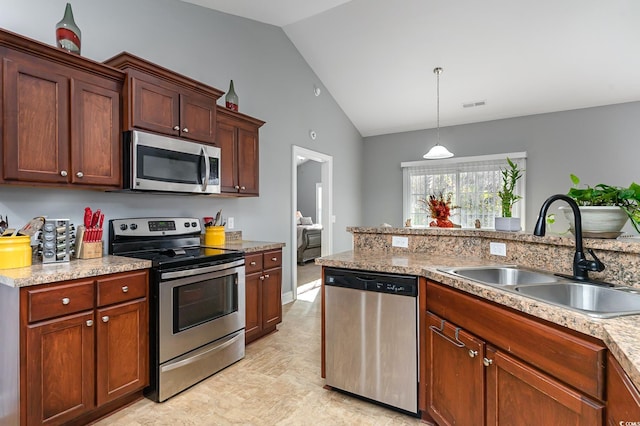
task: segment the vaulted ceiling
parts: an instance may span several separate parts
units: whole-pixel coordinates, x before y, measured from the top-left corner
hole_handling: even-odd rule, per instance
[[[432,70],[438,66],[444,69],[440,79],[440,124],[444,126],[640,100],[640,0],[548,0],[524,1],[502,0],[400,0],[388,1],[350,0],[182,0],[221,11],[281,27],[362,135],[367,136],[436,127],[436,78]]]

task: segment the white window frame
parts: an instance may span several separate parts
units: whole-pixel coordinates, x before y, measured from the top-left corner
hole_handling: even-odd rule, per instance
[[[415,168],[422,168],[427,169],[434,174],[436,174],[445,169],[449,170],[465,163],[473,163],[490,162],[504,160],[505,164],[502,169],[508,168],[507,158],[514,160],[521,160],[524,165],[521,169],[526,169],[526,164],[527,152],[513,152],[509,153],[465,157],[461,157],[437,160],[428,160],[405,162],[400,163],[403,170],[403,220],[411,217],[411,210],[410,199],[411,201],[409,174],[410,169]],[[526,173],[523,173],[522,178],[518,180],[515,190],[516,194],[520,195],[522,199],[514,205],[513,217],[520,217],[522,229],[525,229],[526,219],[525,215],[526,207]]]

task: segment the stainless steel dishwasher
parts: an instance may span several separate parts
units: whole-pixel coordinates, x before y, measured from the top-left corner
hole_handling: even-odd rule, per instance
[[[335,268],[325,268],[324,280],[325,288],[325,351],[326,385],[417,415],[418,411],[418,341],[417,306],[418,278],[414,276],[375,273]]]

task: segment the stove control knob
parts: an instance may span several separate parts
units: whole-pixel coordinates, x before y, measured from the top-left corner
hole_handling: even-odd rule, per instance
[[[189,222],[185,222],[184,225],[185,229],[186,228],[190,227],[190,223]]]
[[[191,226],[195,228],[196,226],[197,228],[197,223],[195,222],[191,222]]]
[[[133,223],[131,225],[130,223],[130,228],[132,231],[137,229],[138,225],[137,227],[137,224]]]
[[[128,226],[125,224],[121,224],[120,226],[120,230],[124,231],[128,229]]]

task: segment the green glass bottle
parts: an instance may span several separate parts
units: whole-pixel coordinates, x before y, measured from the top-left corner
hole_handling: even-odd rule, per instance
[[[61,21],[58,22],[56,26],[56,38],[58,47],[59,47],[71,53],[80,54],[81,42],[81,32],[74,20],[72,9],[70,3],[67,2],[64,15]]]
[[[225,102],[226,108],[230,109],[234,111],[238,111],[238,97],[234,89],[234,85],[233,80],[231,80],[229,89],[225,97]]]

